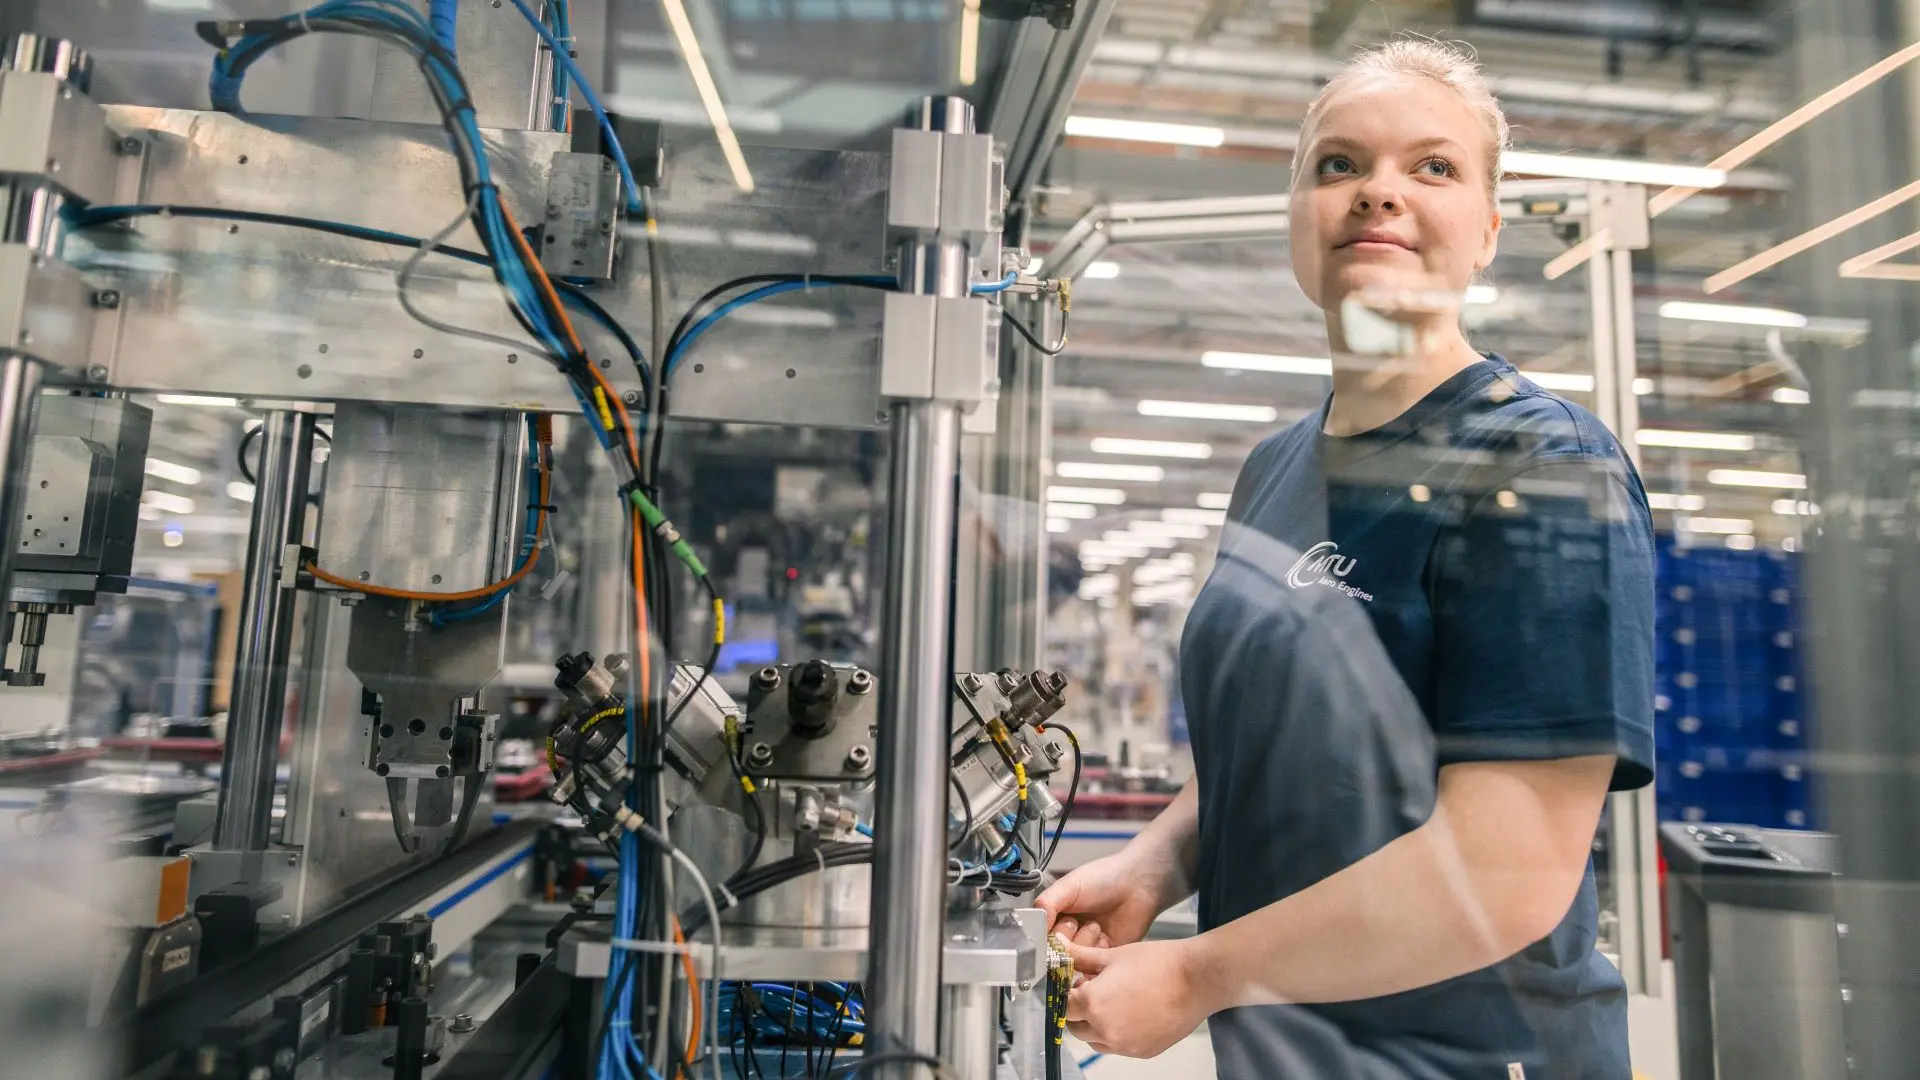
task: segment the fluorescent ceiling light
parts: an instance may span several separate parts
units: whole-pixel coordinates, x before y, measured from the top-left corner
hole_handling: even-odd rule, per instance
[[[1707,478],[1710,483],[1722,486],[1754,487],[1798,490],[1806,488],[1806,477],[1802,474],[1766,471],[1730,469],[1709,470]]]
[[[1676,518],[1676,528],[1682,531],[1716,534],[1752,534],[1755,525],[1751,519],[1731,518],[1701,517],[1689,516]]]
[[[1656,387],[1654,381],[1650,378],[1640,377],[1633,380],[1633,393],[1638,396],[1645,396],[1653,393]]]
[[[1100,437],[1090,440],[1090,448],[1094,453],[1116,455],[1180,458],[1185,459],[1206,459],[1212,457],[1213,447],[1204,443],[1145,440]]]
[[[1146,546],[1135,543],[1121,543],[1089,540],[1081,543],[1078,549],[1080,556],[1117,561],[1146,557],[1151,552]]]
[[[978,65],[980,17],[979,0],[964,0],[960,25],[957,79],[962,86],[972,86],[977,79]]]
[[[227,483],[225,491],[230,497],[245,503],[253,503],[255,496],[255,486],[238,480]]]
[[[1171,548],[1177,545],[1178,541],[1172,537],[1159,536],[1127,530],[1110,530],[1103,534],[1102,539],[1111,544],[1141,548]]]
[[[1520,374],[1546,389],[1558,391],[1591,393],[1595,388],[1595,376],[1577,373],[1521,371]]]
[[[1218,351],[1207,351],[1202,356],[1202,365],[1213,368],[1327,376],[1332,375],[1332,360],[1328,358]]]
[[[1223,526],[1227,517],[1225,510],[1197,508],[1170,508],[1162,511],[1162,520],[1169,522],[1214,526]]]
[[[1725,536],[1724,544],[1727,548],[1735,550],[1753,550],[1757,542],[1754,536],[1747,534],[1734,534]]]
[[[1771,395],[1771,400],[1776,403],[1795,405],[1805,405],[1810,403],[1810,392],[1804,389],[1792,387],[1782,387],[1774,390]]]
[[[1070,531],[1073,522],[1063,519],[1051,518],[1046,521],[1046,528],[1049,533],[1064,533]]]
[[[1048,486],[1046,495],[1049,502],[1098,504],[1099,505],[1120,505],[1126,502],[1126,493],[1120,489],[1067,486]]]
[[[217,407],[236,407],[239,403],[237,398],[230,397],[183,394],[158,394],[157,399],[160,403],[179,405]]]
[[[189,486],[198,484],[202,477],[201,471],[191,467],[177,464],[163,460],[149,457],[145,463],[145,473],[162,479]]]
[[[1154,561],[1150,561],[1143,564],[1134,571],[1133,579],[1136,584],[1145,585],[1163,583],[1179,580],[1188,580],[1191,576],[1191,569]]]
[[[1771,509],[1776,515],[1789,516],[1809,516],[1819,514],[1818,505],[1804,500],[1786,499],[1772,501]]]
[[[1138,414],[1147,416],[1271,423],[1277,419],[1278,411],[1273,406],[1160,400],[1144,400],[1138,403]]]
[[[1198,506],[1205,509],[1225,511],[1229,508],[1232,494],[1223,492],[1206,492],[1200,494],[1195,501]]]
[[[1111,574],[1097,574],[1084,577],[1080,583],[1080,587],[1083,592],[1090,590],[1110,592],[1117,588],[1118,580],[1116,576]]]
[[[196,505],[192,499],[166,492],[154,490],[147,490],[144,495],[143,500],[146,505],[154,507],[164,512],[183,515],[193,513]]]
[[[1797,313],[1774,308],[1684,301],[1668,301],[1660,306],[1659,312],[1662,317],[1672,319],[1791,329],[1805,328],[1810,322],[1806,316]]]
[[[1095,506],[1080,502],[1050,502],[1046,507],[1047,516],[1051,518],[1080,519],[1090,519],[1096,516],[1099,512]]]
[[[1158,466],[1080,462],[1060,462],[1055,465],[1055,475],[1063,478],[1156,483],[1164,480],[1165,470]]]
[[[1117,278],[1122,270],[1117,262],[1102,260],[1090,263],[1083,272],[1084,276],[1091,279],[1097,279],[1108,280]]]
[[[1508,151],[1502,158],[1502,171],[1506,173],[1618,182],[1648,185],[1687,186],[1703,190],[1724,186],[1727,180],[1727,170],[1708,167],[1620,158],[1608,158],[1525,151]]]
[[[1692,512],[1705,508],[1705,497],[1695,494],[1681,494],[1648,492],[1647,497],[1650,508],[1658,510],[1675,510]]]
[[[168,528],[163,532],[162,539],[164,546],[171,548],[180,547],[184,542],[184,532],[177,528]]]
[[[1205,525],[1146,519],[1137,519],[1129,523],[1129,531],[1136,534],[1198,540],[1207,538],[1210,534],[1209,527]]]
[[[1464,295],[1464,303],[1471,305],[1488,305],[1497,302],[1500,296],[1500,291],[1496,286],[1482,284],[1468,286]]]
[[[1637,445],[1646,446],[1709,450],[1752,451],[1757,443],[1753,435],[1741,433],[1671,430],[1648,428],[1641,428],[1634,433]]]
[[[1074,115],[1066,119],[1065,135],[1073,136],[1205,147],[1221,147],[1225,141],[1224,129],[1212,126],[1142,121]]]
[[[752,192],[755,186],[737,136],[730,122],[682,0],[662,0],[662,7],[713,129],[718,143],[738,188],[745,192]]]

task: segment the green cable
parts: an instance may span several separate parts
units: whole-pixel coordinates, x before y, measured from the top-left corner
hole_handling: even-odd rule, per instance
[[[650,527],[668,541],[671,550],[688,568],[696,578],[704,579],[708,577],[708,571],[688,542],[682,537],[660,509],[638,489],[631,489],[629,493],[630,499]]]

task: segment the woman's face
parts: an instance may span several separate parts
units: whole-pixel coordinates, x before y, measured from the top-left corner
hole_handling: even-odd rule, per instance
[[[1408,76],[1381,76],[1354,83],[1331,98],[1308,132],[1296,170],[1290,210],[1290,246],[1295,276],[1310,299],[1323,310],[1334,310],[1346,296],[1363,287],[1464,291],[1475,272],[1491,264],[1501,222],[1489,196],[1488,155],[1490,138],[1481,120],[1455,92],[1426,79]]]

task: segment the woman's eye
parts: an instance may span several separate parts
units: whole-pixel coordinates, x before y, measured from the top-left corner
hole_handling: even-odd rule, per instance
[[[1339,155],[1331,155],[1320,160],[1316,170],[1318,175],[1325,176],[1348,175],[1353,174],[1356,170],[1350,159]]]
[[[1429,158],[1419,166],[1419,170],[1427,175],[1437,177],[1453,177],[1457,171],[1451,163],[1441,158]]]

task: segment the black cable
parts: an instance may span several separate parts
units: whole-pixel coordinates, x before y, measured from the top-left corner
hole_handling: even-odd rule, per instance
[[[236,463],[238,472],[249,486],[257,486],[256,476],[253,470],[248,468],[247,451],[252,442],[264,429],[264,425],[257,425],[244,433],[237,449]],[[331,445],[331,436],[323,429],[315,427],[314,434]],[[309,492],[309,500],[318,499],[318,493]]]
[[[1067,345],[1066,329],[1068,317],[1063,313],[1061,329],[1061,340],[1058,346],[1050,348],[1043,344],[1034,331],[1010,313],[1002,310],[1003,320],[1015,330],[1036,350],[1047,356],[1057,356],[1064,352]]]
[[[963,811],[962,825],[957,836],[950,840],[949,847],[950,853],[957,850],[971,834],[974,825],[972,804],[968,795],[958,777],[949,772],[951,789],[959,795]]]
[[[774,284],[807,281],[825,285],[858,287],[882,291],[896,291],[898,286],[889,279],[855,275],[774,273],[743,276],[715,286],[702,295],[684,314],[667,340],[663,357],[671,357],[677,352],[685,335],[697,319],[706,313],[701,309],[720,296],[734,289],[752,285]]]
[[[866,864],[872,862],[873,848],[869,843],[825,843],[813,853],[788,857],[766,865],[743,875],[737,883],[728,885],[727,895],[716,897],[717,907],[723,912],[738,906],[739,902],[788,882],[825,869],[843,866]],[[689,937],[707,926],[708,917],[703,903],[690,908],[681,915],[682,931]]]
[[[1060,821],[1048,846],[1044,857],[1037,865],[1037,869],[1043,871],[1049,868],[1060,843],[1074,807],[1082,776],[1083,753],[1077,735],[1064,724],[1050,722],[1046,725],[1049,730],[1058,730],[1065,734],[1074,753],[1074,762],[1068,795],[1063,805]]]

